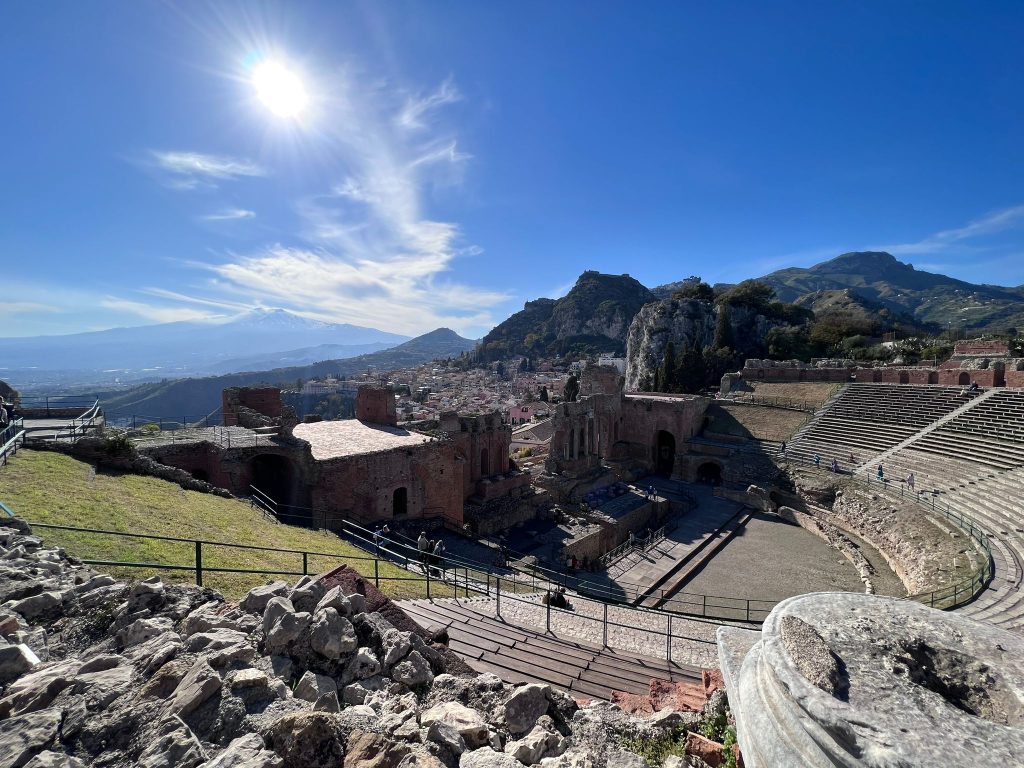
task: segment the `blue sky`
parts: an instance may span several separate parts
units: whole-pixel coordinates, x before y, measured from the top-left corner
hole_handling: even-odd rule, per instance
[[[19,3],[6,6],[0,36],[0,100],[4,141],[0,164],[0,259],[5,273],[0,336],[17,336],[229,316],[253,307],[281,307],[313,316],[413,335],[444,325],[477,337],[533,297],[563,294],[583,269],[632,274],[650,287],[698,273],[710,281],[733,281],[792,265],[807,266],[845,251],[881,247],[918,266],[973,281],[1017,285],[1024,282],[1024,9],[1020,2],[630,2]],[[253,69],[266,61],[281,65],[301,81],[307,106],[291,117],[277,116],[256,94]]]

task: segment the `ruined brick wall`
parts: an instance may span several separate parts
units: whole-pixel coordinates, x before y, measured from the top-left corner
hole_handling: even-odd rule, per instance
[[[273,387],[234,387],[223,390],[222,397],[224,426],[266,426],[262,419],[255,418],[249,411],[264,417],[269,421],[281,418],[283,406],[280,389]]]
[[[686,442],[700,431],[709,398],[690,396],[669,397],[658,395],[648,397],[637,393],[628,395],[593,395],[575,403],[558,404],[555,414],[549,456],[545,464],[548,472],[582,473],[596,468],[602,460],[633,460],[653,465],[658,433],[664,430],[673,436],[678,454],[686,451]]]
[[[372,423],[390,425],[397,425],[397,412],[394,394],[389,388],[376,387],[368,385],[361,385],[358,389],[356,401],[356,418],[361,421]]]
[[[440,441],[413,447],[347,457],[317,463],[317,476],[312,489],[313,506],[330,514],[352,518],[364,524],[394,518],[395,491],[405,488],[406,518],[443,516],[461,525],[463,504],[462,487],[459,483],[454,442]]]

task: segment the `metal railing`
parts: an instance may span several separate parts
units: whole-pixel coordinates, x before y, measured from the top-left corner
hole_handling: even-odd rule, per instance
[[[852,477],[857,483],[866,485],[870,489],[877,489],[888,495],[915,503],[932,513],[940,515],[966,533],[980,548],[985,559],[982,567],[974,571],[970,575],[944,587],[909,596],[908,598],[934,607],[948,610],[970,602],[987,587],[994,575],[994,560],[991,546],[988,536],[978,523],[943,500],[939,500],[935,494],[910,488],[904,483],[898,483],[898,493],[891,480],[883,478],[858,476],[845,472],[838,473]],[[813,459],[797,458],[795,460],[814,465]]]
[[[65,440],[73,442],[93,429],[101,426],[106,422],[101,402],[97,399],[91,401],[91,405],[82,413],[72,417],[64,424],[51,426],[29,426],[24,429],[26,440],[51,440],[55,442]],[[46,413],[52,418],[54,411],[65,410],[77,411],[79,406],[64,405],[51,401],[46,407]],[[30,406],[18,409],[22,416],[31,418],[31,413],[26,413],[43,409],[34,409]],[[53,431],[52,435],[35,436],[34,432],[49,432]]]
[[[814,413],[822,406],[818,402],[786,397],[759,395],[748,395],[736,393],[731,393],[726,397],[719,400],[729,401],[758,406],[766,406]]]
[[[192,554],[188,562],[143,562],[90,558],[80,560],[87,565],[154,571],[190,572],[196,584],[202,586],[207,574],[246,574],[264,576],[309,576],[315,557],[346,563],[363,563],[373,574],[363,573],[378,588],[386,582],[409,582],[422,584],[425,598],[481,595],[495,598],[495,616],[502,620],[502,604],[512,601],[531,605],[544,611],[545,631],[552,634],[552,615],[565,614],[602,625],[603,646],[609,648],[609,631],[618,628],[635,632],[638,628],[664,640],[665,658],[672,661],[672,640],[687,640],[692,632],[684,628],[679,634],[673,630],[673,622],[678,616],[670,612],[629,606],[617,606],[576,594],[571,596],[573,603],[563,607],[555,606],[547,599],[538,603],[538,594],[525,596],[515,578],[462,564],[457,558],[438,556],[431,560],[418,552],[411,555],[394,547],[392,542],[379,538],[371,542],[380,554],[361,556],[338,552],[323,552],[223,542],[30,522],[32,528],[101,536],[178,543],[185,545]],[[209,555],[216,548],[294,555],[295,567],[242,568],[211,565]],[[407,576],[398,576],[381,573],[383,563],[399,564]],[[616,620],[609,610],[627,611],[628,620]]]
[[[646,594],[647,585],[618,581],[610,585],[588,580],[585,572],[559,570],[540,565],[524,566],[511,559],[502,567],[459,556],[444,555],[444,561],[474,573],[485,574],[488,582],[498,578],[522,591],[540,592],[564,589],[570,593],[599,603],[634,609],[634,603]],[[393,554],[399,558],[392,563],[401,566],[420,557],[417,541],[394,530],[384,535],[365,526],[372,524],[362,519],[362,525],[352,520],[353,515],[332,515],[316,509],[278,503],[267,494],[252,486],[251,503],[272,519],[331,530],[356,546],[390,560]],[[748,598],[680,592],[667,594],[663,589],[658,597],[663,601],[658,609],[659,613],[721,621],[760,623],[778,602]]]
[[[20,417],[12,420],[3,430],[0,430],[0,465],[6,464],[9,455],[15,455],[19,447],[24,443],[25,433],[24,429],[23,418]]]

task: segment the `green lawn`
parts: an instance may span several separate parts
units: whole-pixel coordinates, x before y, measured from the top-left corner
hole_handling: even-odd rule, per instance
[[[0,469],[0,500],[17,515],[31,522],[296,550],[320,554],[308,556],[309,573],[320,573],[345,562],[372,579],[374,575],[374,562],[367,554],[327,532],[320,532],[276,523],[242,501],[185,490],[173,483],[152,477],[96,472],[91,465],[54,452],[23,450]],[[37,528],[36,534],[62,547],[78,558],[124,562],[195,566],[195,544],[142,539]],[[302,554],[251,550],[203,544],[203,568],[219,567],[302,573]],[[278,577],[296,581],[297,575],[228,574],[205,572],[203,583],[236,600],[253,587]],[[380,589],[392,597],[423,597],[426,586],[419,580],[398,581],[413,576],[394,565],[379,563]],[[194,570],[171,571],[154,568],[120,568],[96,566],[121,578],[140,578],[157,573],[172,581],[194,582]],[[450,596],[452,590],[435,583],[431,588],[432,596]]]

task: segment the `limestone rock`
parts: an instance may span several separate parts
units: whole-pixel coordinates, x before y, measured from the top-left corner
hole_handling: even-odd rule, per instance
[[[412,752],[408,744],[392,742],[381,734],[356,730],[351,733],[348,741],[344,764],[344,768],[398,768],[403,762],[404,758]]]
[[[460,759],[459,768],[521,768],[521,763],[511,755],[494,751],[491,747],[487,746],[470,752],[463,753]]]
[[[25,768],[86,768],[86,764],[82,761],[76,758],[60,752],[50,751],[47,750],[39,753],[25,764]]]
[[[320,697],[327,693],[337,691],[337,686],[334,680],[330,677],[307,671],[303,675],[296,687],[294,691],[295,697],[301,699],[312,702],[316,702]]]
[[[143,768],[193,768],[206,761],[207,757],[199,741],[189,728],[179,717],[175,716],[162,721],[158,727],[156,736],[139,758],[138,764]]]
[[[312,618],[309,613],[301,612],[297,613],[284,613],[278,617],[266,637],[266,648],[268,653],[280,653],[286,651],[303,636],[308,629]],[[267,616],[271,615],[270,608],[273,604],[273,600],[268,606]]]
[[[33,595],[10,603],[8,607],[19,614],[27,621],[34,623],[57,616],[61,613],[63,602],[60,592],[49,591]]]
[[[433,721],[427,729],[426,736],[428,740],[445,746],[451,753],[457,756],[462,754],[466,749],[465,741],[456,728],[452,725],[443,721]]]
[[[348,619],[341,616],[335,608],[328,607],[318,611],[314,618],[310,632],[310,646],[312,650],[329,659],[338,659],[355,651],[358,647],[358,641],[354,627]]]
[[[57,709],[47,709],[0,721],[0,765],[10,768],[21,768],[37,754],[56,744],[61,720],[61,711]]]
[[[0,646],[0,686],[4,686],[31,670],[39,664],[39,659],[27,645],[21,644]]]
[[[169,704],[172,712],[185,715],[193,711],[221,689],[222,682],[219,676],[205,659],[201,659],[194,664],[175,689]]]
[[[433,674],[430,666],[418,651],[412,650],[405,659],[394,666],[391,673],[393,679],[412,688],[423,685],[427,685],[433,681]]]
[[[470,749],[481,747],[488,743],[488,728],[483,716],[476,710],[468,707],[458,702],[452,701],[439,704],[422,713],[420,720],[422,726],[428,728],[434,722],[444,722],[454,727],[461,735]]]
[[[240,607],[244,610],[250,613],[262,615],[268,603],[268,601],[275,597],[284,597],[288,592],[288,584],[284,581],[275,581],[269,584],[257,587],[251,590],[241,602]]]
[[[609,767],[613,765],[617,768],[652,768],[641,756],[617,747],[613,747],[607,751],[607,759]]]
[[[347,681],[362,680],[376,675],[381,671],[380,663],[370,647],[360,647],[349,662],[345,670],[344,677]]]
[[[282,616],[289,613],[295,613],[295,609],[292,603],[286,598],[282,596],[272,596],[266,601],[263,613],[263,621],[262,626],[265,634],[268,634]]]
[[[548,696],[551,690],[551,686],[544,684],[527,684],[516,689],[505,703],[503,711],[505,720],[510,732],[514,734],[525,733],[533,728],[538,718],[546,714],[548,709]]]
[[[338,714],[319,712],[303,712],[285,715],[271,725],[266,735],[267,746],[283,759],[282,768],[336,768],[341,765],[345,754],[346,734],[341,725]]]
[[[555,757],[560,755],[566,750],[567,744],[565,738],[550,726],[551,720],[545,717],[547,724],[539,724],[521,739],[506,745],[505,752],[513,756],[525,765],[533,765],[545,757]]]
[[[351,602],[344,594],[340,585],[329,590],[317,604],[314,613],[317,613],[328,608],[333,608],[339,615],[347,618],[353,615],[353,611]]]
[[[150,610],[162,604],[164,599],[164,586],[161,579],[157,575],[136,583],[129,589],[127,613],[132,614],[142,610]]]
[[[244,736],[234,739],[221,754],[214,759],[204,764],[201,768],[280,768],[283,761],[275,754],[265,749],[263,739],[257,734],[251,733]]]
[[[336,689],[335,691],[328,691],[320,695],[314,704],[313,711],[336,712],[340,712],[341,708]]]

